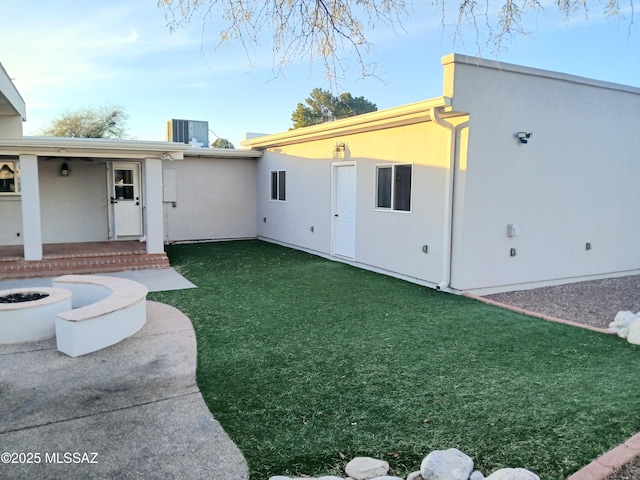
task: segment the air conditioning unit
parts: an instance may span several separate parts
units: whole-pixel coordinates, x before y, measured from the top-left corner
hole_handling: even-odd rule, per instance
[[[209,147],[209,138],[208,136],[209,130],[207,121],[184,120],[174,119],[166,121],[166,141],[182,143],[188,144],[195,138],[197,142],[202,144],[205,148]]]

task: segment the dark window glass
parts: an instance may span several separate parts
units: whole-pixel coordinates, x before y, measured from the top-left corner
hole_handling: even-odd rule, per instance
[[[17,191],[16,186],[16,167],[14,162],[0,162],[0,192],[5,193],[14,193]]]
[[[286,172],[284,171],[280,171],[279,174],[278,196],[278,200],[285,201],[286,199]]]
[[[277,188],[278,180],[278,172],[273,171],[272,173],[271,171],[271,199],[273,200],[277,200],[278,194],[278,186]]]
[[[392,182],[391,184],[392,171],[392,167],[379,167],[377,170],[377,195],[376,208],[391,208],[391,200]]]
[[[410,211],[411,207],[411,185],[412,165],[401,165],[395,167],[394,203],[394,210],[406,211]]]
[[[271,200],[282,201],[286,201],[286,171],[282,170],[278,171],[271,171]]]

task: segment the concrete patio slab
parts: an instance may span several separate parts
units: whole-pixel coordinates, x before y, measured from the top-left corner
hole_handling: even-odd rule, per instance
[[[100,275],[120,277],[136,281],[142,284],[151,292],[198,288],[194,284],[185,278],[172,268],[162,269],[132,270],[108,273],[100,273]],[[0,290],[39,286],[51,287],[52,283],[53,277],[38,278],[0,281]]]
[[[147,324],[135,335],[111,347],[82,357],[72,358],[57,352],[54,339],[30,343],[0,346],[0,452],[39,454],[37,462],[32,455],[32,463],[0,463],[0,478],[78,479],[83,478],[171,478],[247,480],[248,472],[244,457],[206,407],[195,382],[196,350],[195,335],[189,319],[175,308],[149,301]]]

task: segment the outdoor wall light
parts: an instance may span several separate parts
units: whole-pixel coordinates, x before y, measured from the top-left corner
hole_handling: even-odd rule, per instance
[[[342,142],[337,142],[334,147],[333,152],[333,158],[336,159],[342,158],[346,149],[346,143]]]
[[[70,172],[70,170],[68,164],[65,162],[64,162],[61,167],[60,172],[61,176],[65,177],[69,176]]]
[[[529,139],[532,137],[532,133],[530,132],[518,132],[516,135],[519,141],[523,144],[527,144]]]

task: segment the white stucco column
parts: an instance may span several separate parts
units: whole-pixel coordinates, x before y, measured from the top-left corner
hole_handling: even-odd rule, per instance
[[[20,155],[21,187],[22,221],[22,226],[24,250],[24,260],[42,260],[43,254],[39,187],[38,160],[36,155]]]
[[[145,158],[144,163],[144,190],[145,200],[144,204],[145,208],[145,228],[147,253],[164,253],[163,214],[162,179],[162,161],[158,159]]]

